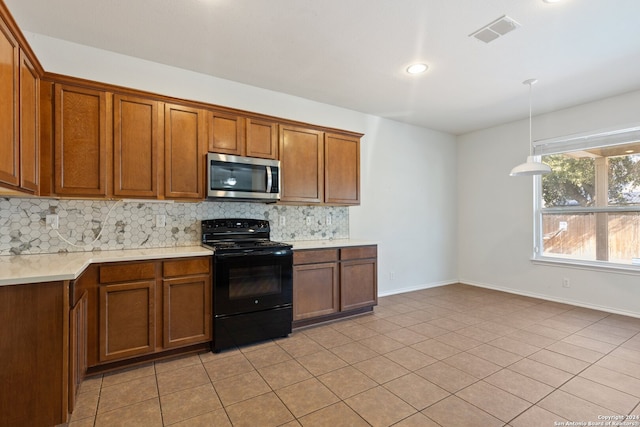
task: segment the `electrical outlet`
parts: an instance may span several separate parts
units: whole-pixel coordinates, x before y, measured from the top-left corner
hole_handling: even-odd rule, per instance
[[[50,215],[46,215],[46,225],[51,227],[53,229],[59,229],[59,216],[56,214],[48,214]]]
[[[566,288],[570,288],[570,279],[568,278],[563,278],[562,283],[562,287]]]
[[[332,223],[332,219],[331,215],[327,215],[326,218],[326,225],[331,225]]]
[[[156,214],[156,227],[159,228],[164,228],[166,225],[166,215],[162,214],[158,214],[157,216]]]
[[[312,224],[312,218],[310,217],[306,217],[306,224],[307,226],[311,226]]]
[[[566,221],[560,221],[559,224],[559,230],[562,231],[567,231],[568,229],[568,222]]]
[[[394,281],[395,279],[395,272],[391,271],[390,273],[389,271],[389,279],[390,281]]]
[[[284,216],[280,216],[279,219],[279,225],[281,226],[285,226],[286,224],[286,217]]]

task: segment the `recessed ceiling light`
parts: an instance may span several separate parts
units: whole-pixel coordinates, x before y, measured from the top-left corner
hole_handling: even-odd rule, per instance
[[[543,0],[543,2],[548,3],[557,3],[561,1],[562,0]]]
[[[425,64],[421,63],[417,63],[409,66],[406,70],[407,73],[412,74],[419,74],[425,72],[428,68],[429,67]]]

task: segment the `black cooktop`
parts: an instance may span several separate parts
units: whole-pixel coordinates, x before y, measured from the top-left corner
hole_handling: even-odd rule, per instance
[[[291,248],[291,245],[270,240],[270,225],[268,220],[252,219],[247,219],[228,218],[224,219],[202,220],[202,244],[213,249],[217,252],[230,252],[254,250],[264,250],[266,249],[275,250]]]

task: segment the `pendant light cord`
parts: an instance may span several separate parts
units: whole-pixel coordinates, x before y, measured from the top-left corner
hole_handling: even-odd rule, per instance
[[[529,81],[529,130],[530,152],[529,156],[533,156],[533,152],[532,133],[532,86],[534,82]]]
[[[529,156],[533,156],[533,152],[532,131],[532,88],[533,84],[537,83],[537,79],[528,79],[522,83],[529,86],[529,145],[530,147]]]

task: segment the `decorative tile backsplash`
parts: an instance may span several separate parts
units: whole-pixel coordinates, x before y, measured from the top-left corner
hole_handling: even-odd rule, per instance
[[[35,198],[0,198],[0,255],[29,254],[181,246],[198,245],[201,237],[200,224],[201,219],[222,218],[256,218],[269,220],[271,225],[271,239],[281,241],[337,239],[349,237],[349,212],[347,207],[327,207],[293,206],[240,202],[208,202],[192,203],[108,201],[86,200],[66,200]],[[59,218],[59,229],[55,231],[45,225],[47,214],[57,214]],[[164,215],[166,219],[165,227],[156,227],[157,215]],[[285,217],[285,225],[281,226],[281,217]]]

